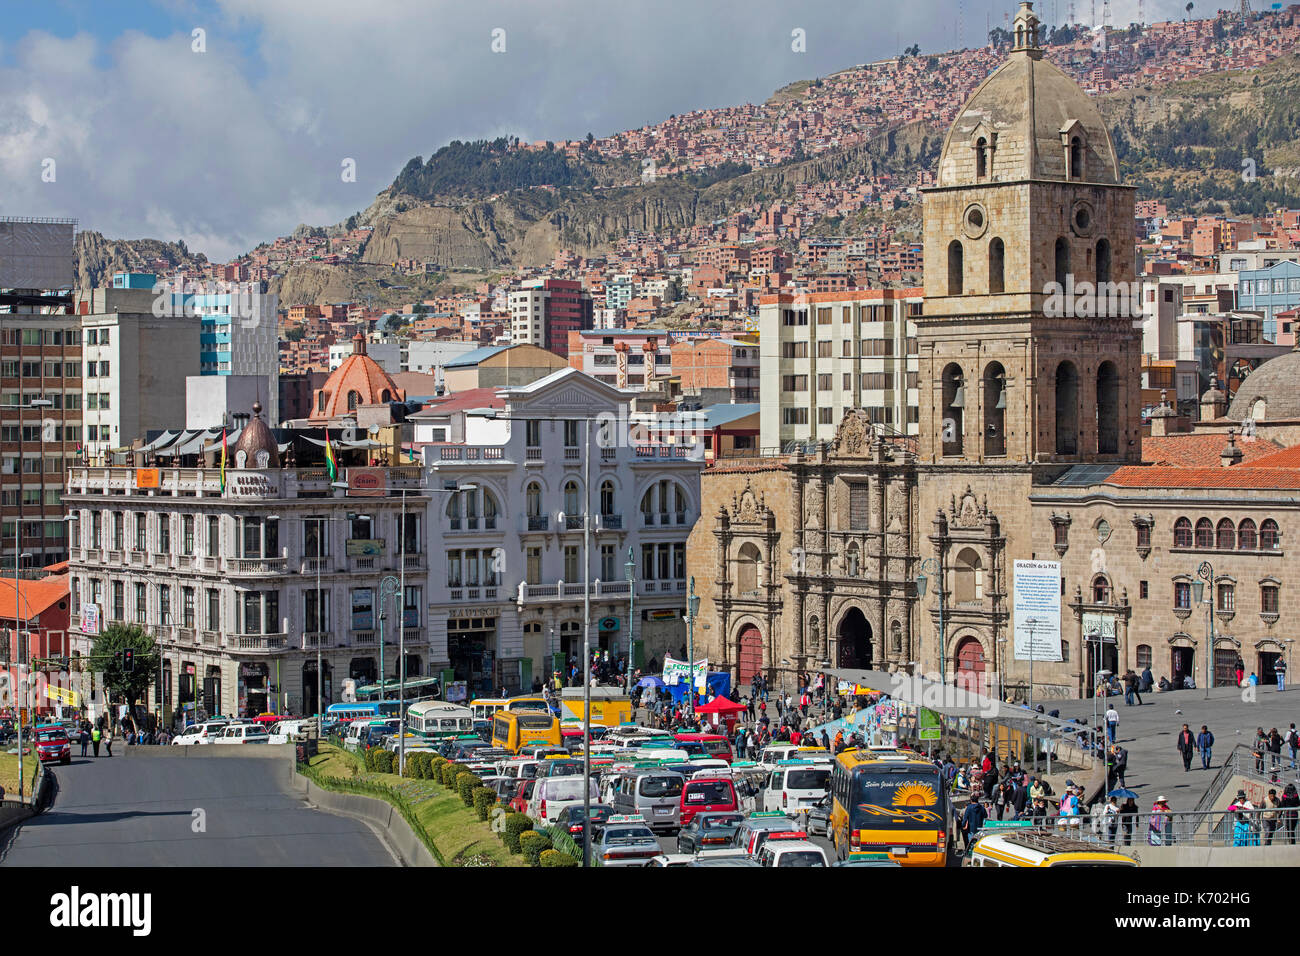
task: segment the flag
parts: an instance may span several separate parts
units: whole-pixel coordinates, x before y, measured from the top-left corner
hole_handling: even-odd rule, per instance
[[[220,471],[220,488],[223,494],[226,486],[226,474],[228,450],[227,445],[227,434],[223,428],[222,441],[222,451]]]
[[[337,465],[334,450],[328,434],[328,429],[326,429],[325,452],[326,465],[329,481],[332,482],[336,480],[337,474]]]

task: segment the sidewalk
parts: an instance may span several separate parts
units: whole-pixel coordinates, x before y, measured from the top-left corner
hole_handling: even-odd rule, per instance
[[[1183,690],[1143,695],[1144,705],[1125,706],[1123,696],[1106,699],[1119,712],[1118,742],[1129,751],[1126,785],[1139,794],[1138,806],[1145,811],[1163,793],[1174,810],[1190,810],[1198,802],[1215,773],[1236,745],[1253,743],[1257,726],[1267,731],[1275,726],[1283,735],[1292,721],[1300,725],[1300,693],[1292,689],[1280,693],[1275,686],[1254,687],[1255,701],[1244,701],[1242,688],[1213,688],[1207,701],[1204,689]],[[1183,723],[1187,723],[1195,735],[1205,723],[1216,738],[1210,770],[1202,770],[1200,754],[1194,755],[1191,772],[1184,772],[1176,742]],[[1059,709],[1062,717],[1092,722],[1093,704],[1091,699],[1044,703],[1045,710]],[[1101,715],[1106,707],[1100,699],[1096,702]],[[1289,751],[1284,747],[1283,758],[1289,764]]]

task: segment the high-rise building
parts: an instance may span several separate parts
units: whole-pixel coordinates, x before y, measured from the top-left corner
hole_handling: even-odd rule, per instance
[[[837,425],[847,409],[866,408],[871,422],[892,433],[915,434],[917,429],[917,369],[915,319],[922,307],[921,290],[878,289],[824,293],[780,293],[760,299],[760,376],[762,447],[784,447],[792,441],[829,440],[835,436]]]
[[[568,332],[593,328],[594,304],[591,295],[583,289],[580,281],[546,278],[525,281],[521,288],[509,292],[508,303],[511,320],[511,339],[514,344],[534,344],[567,358],[568,350]]]

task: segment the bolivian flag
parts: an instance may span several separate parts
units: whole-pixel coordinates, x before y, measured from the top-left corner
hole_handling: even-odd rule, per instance
[[[220,470],[220,490],[224,493],[226,485],[226,473],[228,452],[226,431],[223,428],[222,441],[222,450]]]
[[[328,478],[331,482],[335,481],[337,476],[337,464],[333,446],[332,445],[328,433],[328,429],[326,429],[325,451],[325,455]]]

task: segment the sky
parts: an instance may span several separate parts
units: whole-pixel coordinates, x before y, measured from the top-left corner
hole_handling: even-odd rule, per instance
[[[330,225],[367,206],[413,155],[426,157],[451,140],[516,135],[526,141],[612,135],[694,109],[762,101],[780,86],[895,54],[915,42],[925,54],[985,43],[988,28],[1015,14],[1016,0],[557,0],[40,0],[0,0],[0,216],[70,217],[110,238],[183,239],[190,248],[221,262],[303,224]],[[1144,0],[1147,21],[1184,17],[1184,0]],[[1048,25],[1067,18],[1066,0],[1040,0],[1035,7]],[[1136,19],[1138,0],[1113,0],[1110,20],[1118,26]],[[1092,0],[1076,0],[1076,18],[1091,18]],[[804,30],[804,51],[792,50],[794,30]],[[347,161],[356,167],[354,181],[344,181]]]

